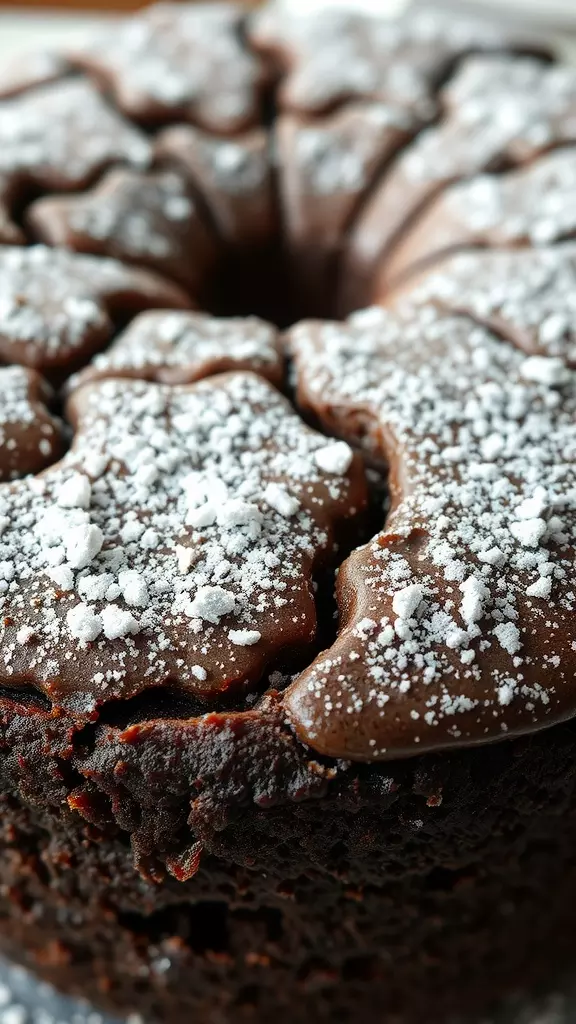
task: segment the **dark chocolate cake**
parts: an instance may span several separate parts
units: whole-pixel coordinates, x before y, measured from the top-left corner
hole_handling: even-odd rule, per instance
[[[81,52],[38,54],[0,70],[0,950],[70,993],[81,994],[116,1014],[139,1013],[148,1024],[294,1024],[434,1024],[482,1021],[511,993],[545,991],[562,982],[575,960],[576,860],[576,72],[538,42],[486,24],[421,10],[397,20],[326,11],[296,17],[275,6],[250,16],[233,4],[159,5],[120,23]]]

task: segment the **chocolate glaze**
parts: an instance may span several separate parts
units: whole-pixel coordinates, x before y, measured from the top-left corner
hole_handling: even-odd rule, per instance
[[[69,196],[50,196],[33,203],[27,214],[27,224],[36,237],[46,243],[96,255],[107,256],[156,271],[184,286],[192,295],[197,294],[214,264],[217,252],[217,243],[209,226],[203,218],[193,194],[180,175],[167,171],[144,174],[118,168],[110,171],[87,193]]]
[[[9,363],[17,363],[37,369],[50,378],[61,379],[79,367],[108,342],[114,332],[114,321],[151,307],[169,307],[184,308],[189,304],[186,296],[175,286],[152,273],[127,267],[115,261],[36,246],[25,248],[0,246],[0,359]]]
[[[69,380],[68,387],[70,391],[89,381],[120,377],[143,379],[168,384],[185,384],[220,373],[235,370],[252,370],[278,386],[283,385],[284,363],[278,332],[273,326],[257,318],[215,318],[202,313],[165,311],[151,311],[139,315],[106,351],[96,356],[86,368]]]
[[[347,325],[311,323],[295,327],[288,338],[296,363],[300,402],[315,413],[324,427],[362,445],[388,465],[392,506],[383,532],[349,558],[340,569],[337,588],[342,621],[338,638],[289,688],[284,705],[300,737],[325,754],[361,759],[388,759],[438,748],[483,743],[548,725],[574,714],[575,645],[572,576],[574,552],[576,378],[559,357],[526,356],[465,317],[450,316],[426,306],[410,308],[404,316],[376,309],[357,314]]]
[[[556,683],[569,667],[550,666],[538,691],[533,674],[541,667],[523,631],[548,601],[569,614],[560,574],[567,557],[548,463],[541,467],[541,510],[505,536],[528,550],[519,570],[514,550],[501,571],[513,597],[507,610],[490,591],[498,566],[466,550],[452,560],[470,564],[468,577],[444,578],[445,564],[432,564],[439,513],[430,511],[428,490],[447,504],[459,546],[467,486],[492,501],[493,492],[475,475],[474,446],[494,447],[485,459],[515,509],[532,480],[511,454],[496,453],[499,432],[530,431],[530,417],[511,415],[513,403],[505,388],[517,379],[514,397],[530,395],[551,447],[565,437],[571,402],[575,79],[573,70],[504,52],[516,39],[478,24],[418,13],[394,23],[355,14],[310,14],[305,20],[275,9],[246,17],[230,5],[160,5],[119,25],[102,41],[71,58],[84,77],[72,77],[67,59],[25,74],[0,104],[0,236],[22,247],[0,249],[0,358],[39,369],[57,384],[83,367],[66,385],[70,412],[79,426],[72,452],[44,474],[0,491],[9,508],[20,500],[41,518],[42,501],[59,510],[47,532],[25,539],[44,586],[45,555],[55,591],[43,589],[36,621],[13,626],[26,639],[6,661],[6,686],[31,681],[82,720],[111,697],[127,697],[155,686],[181,687],[201,700],[216,701],[266,686],[266,671],[290,645],[304,649],[315,633],[311,575],[334,549],[333,527],[353,517],[348,547],[358,541],[365,498],[360,469],[348,446],[310,432],[262,378],[283,387],[283,360],[274,328],[256,319],[220,321],[188,309],[217,292],[223,265],[238,281],[234,296],[243,291],[242,262],[260,267],[283,247],[289,274],[278,281],[289,297],[296,284],[300,309],[359,299],[358,281],[368,267],[370,293],[390,308],[379,326],[376,313],[354,321],[350,327],[304,327],[290,335],[302,405],[325,430],[365,447],[381,472],[388,467],[394,500],[384,546],[377,541],[350,556],[338,575],[343,625],[333,651],[350,642],[351,629],[363,655],[353,663],[353,709],[332,708],[328,726],[318,711],[325,690],[319,660],[288,691],[285,706],[300,735],[321,751],[368,759],[493,738],[557,720],[568,708],[569,688]],[[284,530],[290,549],[279,572],[290,571],[290,595],[301,621],[291,621],[281,601],[272,612],[264,602],[252,623],[202,562],[233,525],[257,562],[266,528]],[[279,476],[263,474],[255,501],[241,500],[243,521],[228,522],[221,505],[236,501],[241,472],[185,512],[200,524],[193,558],[159,507],[179,508],[188,490],[171,490],[186,460],[214,463],[231,452],[243,468],[259,453]],[[434,664],[419,664],[398,716],[379,718],[403,658],[419,659],[427,613],[450,587],[457,593],[451,617],[473,614],[465,630],[439,635]],[[386,645],[358,623],[361,602],[373,600],[370,566],[381,573],[383,610],[395,601],[397,577],[386,591],[387,563],[428,579],[407,624],[378,624]],[[146,576],[156,558],[170,558],[191,607],[201,590],[196,634],[184,615],[164,645],[146,616],[169,615]],[[489,440],[482,437],[478,422],[468,454],[444,466],[450,434],[468,430],[466,405],[456,380],[479,391],[478,408],[498,391],[510,399]],[[72,679],[58,661],[49,666],[38,650],[48,649],[47,622],[77,646],[86,645],[86,679]],[[144,569],[125,568],[125,553],[107,555],[126,509],[106,510],[105,493],[143,518],[161,517],[144,535],[138,524],[126,527],[130,557],[141,558]],[[417,701],[454,681],[436,723],[437,705],[425,711],[431,721],[402,717]],[[422,401],[441,428],[428,430],[425,445],[411,418],[434,366],[437,373]],[[266,125],[261,100],[275,74],[280,113]],[[486,707],[458,705],[458,686],[485,687]],[[98,439],[109,453],[99,472],[82,471]],[[236,551],[222,580],[249,572],[245,550]],[[380,692],[374,689],[374,644],[387,648]],[[556,565],[534,579],[542,548],[555,546]],[[281,442],[304,452],[301,469],[284,465]],[[107,592],[78,580],[113,570]],[[529,693],[519,679],[523,664],[503,680],[509,660],[525,659]],[[413,289],[398,286],[391,296],[389,282],[417,273]],[[569,464],[569,444],[551,452],[556,466]],[[142,455],[129,444],[132,430],[147,436]],[[64,521],[85,554],[56,533]],[[252,369],[258,375],[213,379],[215,373]],[[125,118],[161,128],[155,139]],[[196,661],[177,648],[184,630]],[[19,459],[8,475],[38,470]],[[420,583],[395,602],[408,609]],[[181,438],[168,453],[158,447],[167,436]],[[26,248],[27,235],[56,247]],[[3,542],[24,558],[10,529]],[[489,627],[489,648],[474,630]],[[112,644],[116,678],[106,661]],[[260,292],[268,292],[268,278],[257,278]],[[534,466],[541,448],[531,436]],[[270,432],[257,444],[250,431]]]
[[[125,379],[105,381],[75,390],[67,406],[76,434],[70,454],[36,481],[20,481],[0,491],[0,563],[9,567],[10,587],[1,598],[0,657],[5,685],[33,684],[80,720],[88,718],[99,703],[161,685],[175,687],[207,699],[260,685],[266,669],[281,651],[304,649],[314,638],[316,623],[311,574],[333,549],[335,524],[355,516],[366,504],[362,463],[345,444],[335,444],[305,426],[278,392],[261,378],[250,374],[229,374],[180,389]],[[25,533],[20,529],[23,515],[31,525]]]
[[[63,449],[63,424],[50,414],[47,406],[54,398],[51,388],[35,371],[18,366],[0,367],[0,483],[16,476],[39,472],[59,457]]]

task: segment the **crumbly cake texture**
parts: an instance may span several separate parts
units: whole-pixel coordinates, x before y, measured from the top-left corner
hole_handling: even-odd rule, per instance
[[[59,984],[152,1024],[320,1021],[326,1024],[417,1024],[475,1019],[513,988],[545,985],[574,962],[575,712],[574,543],[576,412],[574,157],[576,74],[535,43],[491,27],[424,11],[398,22],[333,12],[294,18],[276,6],[248,17],[235,4],[158,5],[125,21],[85,50],[0,68],[0,362],[0,948]]]

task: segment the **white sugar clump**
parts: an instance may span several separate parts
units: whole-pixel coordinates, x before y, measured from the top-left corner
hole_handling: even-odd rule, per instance
[[[392,604],[395,614],[402,619],[411,619],[418,609],[424,597],[424,591],[421,585],[415,584],[411,584],[394,593]]]
[[[234,645],[241,646],[252,646],[258,643],[261,638],[261,632],[254,630],[245,629],[243,630],[230,630],[228,633],[228,638]]]
[[[103,534],[100,528],[93,523],[71,527],[65,540],[66,558],[72,568],[81,569],[87,567],[100,552],[103,544]]]
[[[233,612],[235,607],[235,597],[231,592],[219,586],[203,586],[198,589],[194,598],[190,603],[188,614],[192,617],[197,617],[217,625],[221,618]]]
[[[284,487],[274,482],[270,482],[266,487],[263,493],[264,501],[273,509],[281,515],[289,518],[295,514],[299,508],[299,502],[294,496],[290,495]]]
[[[108,604],[102,610],[101,617],[103,632],[107,639],[113,640],[139,632],[140,627],[138,621],[132,613],[115,604]]]
[[[65,592],[73,590],[74,586],[74,573],[68,566],[62,565],[56,565],[46,569],[46,574],[56,585],[59,589]]]
[[[520,637],[520,632],[517,626],[511,622],[497,624],[493,631],[503,649],[511,655],[517,654],[521,646]]]
[[[538,517],[534,518],[521,519],[510,524],[510,531],[516,540],[522,545],[528,547],[537,547],[545,534],[547,529],[547,525],[544,519]]]
[[[566,366],[562,359],[555,357],[532,356],[524,360],[521,367],[521,375],[525,380],[534,381],[545,385],[554,386],[562,385],[568,383],[571,379],[572,373]]]
[[[315,461],[319,468],[325,472],[331,474],[340,475],[346,473],[352,463],[353,457],[353,453],[349,445],[342,441],[337,441],[317,449],[314,454]]]
[[[78,473],[74,473],[65,481],[59,490],[57,499],[59,505],[65,508],[80,508],[85,509],[89,508],[91,499],[91,485],[89,480],[85,475]]]
[[[70,609],[67,613],[66,619],[69,633],[74,638],[84,642],[90,642],[96,640],[102,631],[103,625],[101,616],[96,613],[93,608],[83,602]]]
[[[460,606],[460,612],[463,619],[469,625],[476,622],[481,619],[485,611],[485,605],[490,596],[490,591],[481,579],[476,576],[470,576],[459,585],[462,592],[463,596]]]
[[[125,570],[119,573],[118,579],[118,583],[125,601],[129,606],[146,607],[149,602],[149,598],[147,586],[145,579],[140,572],[133,570]]]

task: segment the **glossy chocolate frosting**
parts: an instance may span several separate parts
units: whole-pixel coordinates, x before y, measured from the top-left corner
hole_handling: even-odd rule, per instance
[[[249,16],[234,4],[160,4],[123,21],[79,53],[34,58],[0,78],[0,685],[40,692],[57,716],[64,708],[78,724],[98,717],[107,703],[177,693],[191,717],[216,710],[264,717],[270,694],[301,741],[321,755],[369,762],[499,739],[548,726],[576,713],[573,623],[576,251],[576,74],[534,42],[481,23],[427,11],[396,20],[336,11],[294,16],[276,5]],[[318,309],[322,317],[375,303],[346,322],[305,321],[284,335],[263,317],[284,325]],[[335,569],[339,619],[331,603]],[[392,504],[382,509],[384,479]]]
[[[485,742],[547,725],[573,714],[576,674],[573,577],[575,514],[576,378],[560,357],[528,356],[472,320],[425,305],[406,308],[403,315],[376,308],[359,313],[346,324],[304,323],[290,331],[289,345],[295,359],[300,401],[328,429],[360,445],[388,466],[392,506],[382,533],[350,556],[340,569],[337,588],[342,623],[336,641],[289,687],[284,704],[299,736],[327,755],[361,759],[387,759],[439,748]]]

